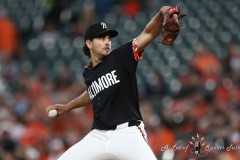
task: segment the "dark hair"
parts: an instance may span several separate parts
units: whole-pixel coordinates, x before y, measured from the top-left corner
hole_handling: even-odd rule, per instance
[[[88,56],[90,58],[91,57],[89,48],[88,48],[86,44],[85,43],[82,49],[84,53],[84,55]]]
[[[89,48],[88,47],[86,44],[87,43],[85,43],[82,49],[84,53],[84,55],[88,56],[90,58],[91,57]],[[92,41],[94,39],[92,38],[88,40]],[[86,41],[85,40],[85,42],[86,42]]]

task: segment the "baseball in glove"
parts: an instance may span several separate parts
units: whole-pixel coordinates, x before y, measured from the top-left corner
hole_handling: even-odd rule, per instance
[[[178,6],[172,6],[163,14],[163,18],[162,35],[162,40],[163,41],[159,42],[165,45],[172,45],[177,37],[180,31],[180,27],[179,20],[183,17],[187,15],[185,14],[181,14],[180,9]]]

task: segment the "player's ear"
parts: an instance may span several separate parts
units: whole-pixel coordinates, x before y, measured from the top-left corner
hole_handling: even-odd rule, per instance
[[[92,46],[92,41],[88,40],[87,39],[85,43],[88,48],[91,48]]]

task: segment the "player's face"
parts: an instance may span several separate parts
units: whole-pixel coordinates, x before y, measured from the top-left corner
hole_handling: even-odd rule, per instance
[[[105,35],[98,37],[97,37],[92,40],[92,47],[91,45],[92,54],[93,54],[101,59],[102,58],[108,55],[109,55],[109,54],[111,50],[111,38],[109,34],[105,34]]]

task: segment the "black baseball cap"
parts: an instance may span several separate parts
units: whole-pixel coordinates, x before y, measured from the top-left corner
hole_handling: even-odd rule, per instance
[[[118,32],[114,30],[109,29],[107,25],[105,24],[107,23],[101,22],[99,23],[93,24],[89,26],[86,30],[85,35],[85,42],[87,39],[91,39],[97,37],[106,33],[109,33],[111,38],[116,37],[118,34]]]

